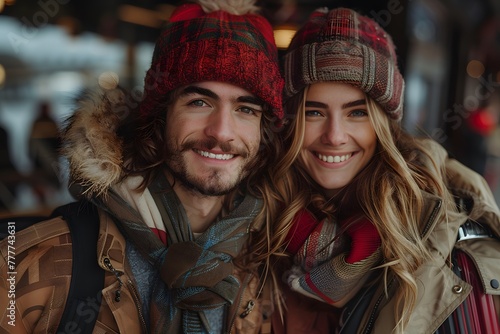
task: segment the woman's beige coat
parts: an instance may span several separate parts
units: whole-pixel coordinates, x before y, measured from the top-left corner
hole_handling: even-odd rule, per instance
[[[500,309],[500,288],[490,282],[500,282],[500,239],[473,239],[456,242],[459,227],[469,219],[488,226],[496,236],[500,236],[500,212],[489,187],[484,178],[453,159],[448,158],[444,149],[432,141],[428,141],[438,161],[446,166],[448,187],[454,196],[472,201],[471,213],[459,213],[455,203],[444,203],[440,198],[424,193],[425,208],[420,228],[433,255],[433,260],[420,267],[416,273],[419,290],[416,307],[405,330],[406,334],[417,334],[434,333],[449,315],[462,303],[472,290],[471,286],[456,276],[451,269],[450,254],[454,247],[462,250],[471,256],[478,269],[485,293],[494,295],[498,313]],[[395,298],[385,298],[384,284],[380,284],[359,328],[360,333],[367,332],[385,334],[390,333],[396,325],[394,314]],[[436,215],[437,209],[446,204],[446,214]],[[392,293],[396,287],[391,285]]]

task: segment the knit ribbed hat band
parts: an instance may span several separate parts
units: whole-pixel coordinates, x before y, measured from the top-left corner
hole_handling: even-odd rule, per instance
[[[249,91],[271,107],[272,112],[279,120],[283,117],[281,93],[284,84],[280,72],[272,28],[267,20],[257,14],[234,15],[221,10],[208,13],[204,13],[198,4],[190,4],[181,6],[174,14],[156,43],[151,66],[146,75],[145,82],[145,97],[141,104],[141,116],[147,116],[161,100],[172,90],[192,83],[206,81],[218,81],[231,83]]]
[[[313,13],[306,24],[297,33],[293,39],[284,60],[285,88],[285,98],[287,99],[301,91],[305,86],[319,82],[331,81],[347,83],[359,88],[380,104],[391,118],[400,120],[402,116],[404,88],[404,80],[398,69],[394,45],[389,35],[372,20],[362,16],[350,9],[340,8],[329,12],[317,11]]]

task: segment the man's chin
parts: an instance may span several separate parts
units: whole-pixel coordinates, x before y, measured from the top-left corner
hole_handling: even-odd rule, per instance
[[[198,184],[194,184],[190,182],[181,182],[184,188],[199,195],[206,196],[223,196],[231,192],[237,188],[239,184],[233,185],[214,185]]]
[[[233,166],[233,168],[220,168],[216,169],[212,168],[203,168],[199,166],[196,168],[187,168],[187,162],[186,164],[170,166],[169,171],[174,178],[184,189],[189,191],[196,195],[209,196],[222,196],[230,193],[238,187],[243,179],[249,174],[249,170],[240,166]]]
[[[199,179],[194,179],[188,176],[182,174],[174,173],[175,179],[179,181],[183,188],[198,195],[207,196],[222,196],[228,194],[234,190],[239,186],[241,180],[222,180],[216,176],[201,180]]]

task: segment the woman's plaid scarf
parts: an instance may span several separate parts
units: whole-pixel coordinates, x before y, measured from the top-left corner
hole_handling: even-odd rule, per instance
[[[150,313],[151,333],[208,333],[208,324],[203,311],[234,304],[240,288],[240,283],[233,275],[233,258],[239,254],[247,240],[250,225],[262,207],[262,201],[248,195],[244,197],[234,210],[225,217],[212,224],[201,236],[194,240],[184,208],[162,173],[149,187],[164,221],[168,237],[166,246],[160,240],[142,220],[138,212],[128,205],[112,190],[105,200],[105,206],[117,219],[128,240],[134,244],[158,269],[158,274],[151,298]]]
[[[292,290],[312,298],[317,299],[335,305],[346,302],[358,290],[368,277],[369,273],[380,259],[381,255],[380,249],[361,261],[353,263],[346,262],[346,258],[350,250],[350,244],[349,237],[344,233],[340,233],[340,225],[335,221],[324,219],[319,222],[315,220],[305,211],[299,212],[294,223],[302,230],[291,231],[288,236],[291,240],[290,245],[287,249],[293,254],[293,267],[286,272],[284,278]]]

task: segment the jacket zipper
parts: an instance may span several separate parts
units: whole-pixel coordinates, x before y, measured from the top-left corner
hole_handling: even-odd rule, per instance
[[[119,287],[115,292],[115,302],[121,302],[121,289],[124,285],[121,277],[124,273],[115,269],[112,265],[110,259],[106,257],[103,261],[106,267],[114,274],[116,278],[119,283]],[[147,333],[147,328],[142,311],[140,300],[138,299],[138,295],[136,289],[129,278],[127,281],[128,286],[131,288],[132,292],[131,294],[137,307],[143,333]]]
[[[129,278],[128,282],[127,282],[132,291],[132,296],[137,306],[137,308],[139,315],[143,332],[143,333],[147,333],[147,326],[145,321],[143,312],[142,311],[141,302],[138,296],[138,292],[133,284]]]
[[[117,290],[115,290],[115,300],[116,302],[120,302],[121,298],[121,289],[123,285],[123,281],[121,279],[122,274],[123,276],[123,272],[116,270],[112,265],[110,259],[106,257],[103,261],[105,265],[115,276],[115,277],[119,283],[119,286]]]
[[[439,200],[432,211],[428,221],[423,230],[421,234],[421,238],[422,237],[426,234],[436,217],[438,210],[441,208],[442,202],[443,201]]]
[[[371,313],[364,331],[362,332],[366,334],[371,333],[375,320],[376,316],[375,316],[381,303],[385,293],[382,293],[377,300]],[[422,231],[421,236],[422,237],[426,234],[436,217],[437,213],[441,206],[442,202],[440,199],[437,203],[433,209],[429,218]],[[396,279],[392,278],[387,287],[388,291]]]
[[[255,302],[252,300],[250,300],[247,304],[246,308],[245,308],[244,312],[242,312],[239,316],[242,318],[244,318],[250,314],[253,309],[255,305]]]
[[[251,274],[247,274],[244,283],[241,288],[240,295],[237,305],[235,305],[235,310],[231,316],[231,320],[230,324],[229,329],[230,330],[225,333],[231,333],[234,326],[235,321],[238,311],[239,307],[241,304],[244,296],[244,292],[248,286],[252,276]],[[254,300],[250,300],[245,310],[240,316],[245,317],[251,312],[255,304]],[[230,306],[226,306],[229,308],[230,310]]]
[[[377,312],[377,310],[381,303],[384,296],[384,294],[380,295],[376,302],[368,320],[368,321],[367,325],[363,333],[370,333],[374,324],[375,320],[375,315]],[[392,278],[388,285],[388,290],[387,288],[388,291],[394,282],[395,280],[396,279]]]

